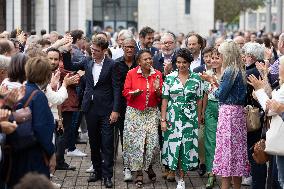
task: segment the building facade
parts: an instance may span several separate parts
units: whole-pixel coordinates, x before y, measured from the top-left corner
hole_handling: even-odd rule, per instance
[[[214,28],[214,0],[126,0],[0,0],[0,31],[10,31],[19,27],[26,31],[34,29],[39,33],[41,29],[46,29],[47,32],[53,31],[57,31],[62,34],[73,29],[80,29],[89,34],[93,31],[94,25],[104,29],[109,26],[114,29],[134,27],[140,29],[144,26],[149,26],[153,28],[157,31],[169,30],[175,33],[181,32],[186,33],[192,31],[197,32],[203,35],[207,35],[209,30]]]
[[[0,0],[0,32],[5,30],[10,31],[17,28],[21,28],[25,31],[30,31],[34,28],[39,33],[41,29],[45,29],[48,31],[57,31],[62,34],[73,29],[80,29],[87,33],[91,33],[94,25],[103,28],[110,26],[113,28],[130,27],[137,27],[137,20],[138,12],[137,14],[138,0]]]
[[[264,5],[264,7],[261,7],[256,10],[248,10],[245,12],[241,13],[240,18],[239,25],[239,29],[243,31],[254,31],[265,30],[266,26],[266,19],[267,9]],[[271,30],[272,32],[276,32],[277,30],[278,17],[277,12],[278,11],[277,6],[277,0],[270,0],[271,6]],[[284,9],[284,4],[282,6]],[[282,26],[284,24],[283,22]]]
[[[182,32],[186,34],[192,31],[199,33],[204,36],[208,35],[210,29],[214,29],[214,0],[151,0],[139,0],[138,9],[138,29],[140,29],[144,26],[151,26],[157,31],[169,30],[175,33]]]

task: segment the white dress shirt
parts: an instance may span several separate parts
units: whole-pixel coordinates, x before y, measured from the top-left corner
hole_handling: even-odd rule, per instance
[[[68,93],[66,88],[63,86],[60,87],[57,91],[53,91],[50,85],[51,84],[48,84],[46,89],[45,94],[48,100],[48,102],[55,120],[58,119],[59,119],[58,110],[57,106],[62,104],[68,97]]]
[[[94,64],[92,70],[93,77],[94,81],[94,86],[96,85],[99,79],[100,74],[103,66],[103,63],[105,59],[105,56],[102,61],[99,63],[97,63],[94,59]]]
[[[190,70],[193,71],[193,69],[194,69],[199,66],[201,65],[201,51],[197,59],[193,61],[192,62],[190,66]]]

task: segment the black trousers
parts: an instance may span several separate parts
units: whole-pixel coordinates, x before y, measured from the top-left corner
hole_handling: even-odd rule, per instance
[[[62,112],[63,124],[64,130],[64,132],[63,136],[65,145],[65,149],[68,149],[68,151],[74,151],[76,149],[75,142],[76,144],[75,128],[73,127],[72,126],[73,111],[64,111],[66,112]]]
[[[259,131],[249,132],[248,133],[247,138],[248,156],[248,157],[251,167],[252,184],[251,188],[254,189],[265,189],[267,173],[267,168],[266,164],[257,164],[253,158],[252,156],[253,152],[252,148],[254,144],[260,140],[261,138],[262,129],[257,130]]]
[[[114,161],[113,163],[114,149],[114,126],[110,124],[109,115],[97,115],[94,111],[95,107],[92,103],[90,109],[85,115],[87,124],[91,154],[91,159],[95,172],[102,175],[103,178],[112,178],[113,174],[113,167]]]

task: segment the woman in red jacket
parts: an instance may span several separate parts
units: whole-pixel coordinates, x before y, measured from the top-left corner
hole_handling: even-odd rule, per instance
[[[156,175],[152,169],[152,165],[159,153],[159,148],[158,129],[160,113],[158,107],[158,105],[161,100],[162,74],[157,70],[152,67],[153,61],[150,51],[146,50],[140,50],[137,56],[137,61],[139,66],[129,71],[127,75],[124,87],[123,94],[127,101],[127,108],[125,118],[125,127],[123,136],[124,162],[132,171],[136,172],[135,182],[139,188],[143,183],[143,175],[142,170],[145,170],[150,180],[155,181],[156,179]]]

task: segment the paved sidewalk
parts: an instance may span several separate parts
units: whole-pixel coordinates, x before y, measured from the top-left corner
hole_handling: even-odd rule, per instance
[[[98,181],[94,183],[88,183],[87,180],[91,173],[85,173],[85,170],[89,168],[91,164],[90,157],[90,149],[88,145],[76,145],[79,149],[88,154],[88,157],[81,158],[77,157],[69,158],[71,157],[66,157],[66,161],[77,168],[76,171],[56,171],[54,176],[52,180],[56,183],[61,184],[61,188],[67,189],[101,189],[105,188],[102,182]],[[127,183],[123,181],[123,175],[122,170],[123,170],[121,154],[121,149],[118,149],[118,153],[117,160],[115,163],[113,180],[114,186],[113,188],[120,189],[136,189],[137,187],[133,182]],[[154,184],[149,180],[146,173],[144,173],[144,189],[176,189],[176,183],[171,183],[166,181],[161,177],[162,169],[162,165],[155,165],[154,168],[157,175],[157,180]],[[190,176],[185,178],[186,185],[186,189],[205,189],[205,185],[208,179],[205,177],[200,178],[196,172],[190,172]],[[220,181],[219,178],[214,189],[220,189]],[[243,187],[244,189],[248,189],[248,187]]]

